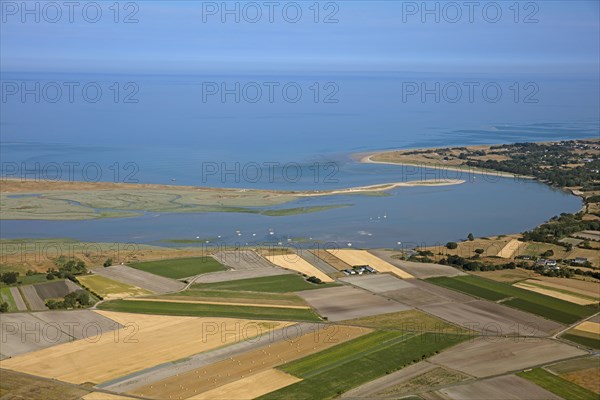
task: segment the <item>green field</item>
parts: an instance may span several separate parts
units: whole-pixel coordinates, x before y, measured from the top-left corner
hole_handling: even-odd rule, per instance
[[[78,280],[89,289],[103,297],[111,295],[119,294],[126,295],[127,297],[153,294],[149,291],[138,287],[136,287],[98,275],[87,275],[78,277]]]
[[[259,303],[300,306],[306,305],[303,299],[296,295],[289,293],[252,292],[221,290],[207,290],[191,288],[185,291],[161,296],[158,298],[203,301],[212,301],[235,302]]]
[[[192,258],[184,258],[145,262],[130,264],[130,267],[148,272],[165,277],[175,279],[179,279],[201,274],[225,270],[224,266],[212,257],[194,257]]]
[[[522,289],[503,283],[476,276],[471,275],[451,278],[446,277],[432,278],[426,280],[434,284],[488,300],[495,301],[507,299],[502,304],[528,312],[562,323],[571,324],[598,311],[598,305],[588,306],[579,305],[534,292]]]
[[[577,343],[582,345],[593,349],[600,350],[600,338],[594,337],[583,336],[579,334],[571,333],[567,333],[571,331],[568,331],[560,337],[572,342]]]
[[[32,284],[39,283],[43,283],[48,282],[47,277],[46,279],[46,274],[38,274],[28,275],[20,274],[18,277],[18,282],[15,284],[9,286],[17,286]],[[5,288],[10,287],[6,284],[0,281],[0,288]],[[1,272],[12,270],[13,269],[5,268],[3,267]]]
[[[242,306],[207,304],[184,303],[151,301],[137,301],[115,300],[100,304],[98,308],[103,310],[135,313],[164,315],[210,317],[226,317],[256,319],[288,320],[297,321],[321,321],[318,315],[314,313],[312,309],[302,309],[248,306]]]
[[[338,345],[318,353],[284,365],[279,368],[305,380],[262,396],[260,399],[328,399],[338,396],[350,389],[408,365],[426,358],[445,348],[465,340],[467,336],[450,335],[444,336],[428,333],[416,335],[390,331],[386,332],[375,332]]]
[[[541,368],[537,368],[532,370],[519,373],[517,375],[528,380],[545,389],[565,399],[574,400],[598,400],[598,395],[589,390],[568,381]]]
[[[0,287],[0,301],[8,303],[8,311],[11,312],[18,311],[16,304],[12,295],[10,291],[10,288],[6,287],[2,287],[1,289]]]
[[[337,284],[315,284],[308,282],[298,275],[287,274],[283,275],[271,276],[222,282],[198,284],[191,286],[196,289],[227,290],[264,292],[277,293],[283,293],[337,286]]]
[[[351,325],[360,326],[378,329],[395,330],[411,332],[436,332],[459,333],[466,333],[468,332],[443,320],[417,310],[408,310],[392,313],[375,315],[343,321],[340,323]]]

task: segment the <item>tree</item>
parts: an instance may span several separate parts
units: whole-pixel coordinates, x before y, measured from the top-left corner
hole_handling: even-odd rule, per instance
[[[54,280],[55,278],[54,274],[50,273],[49,272],[46,276],[46,279],[49,280]]]
[[[5,273],[0,276],[0,280],[8,285],[17,283],[18,275],[19,277],[19,272],[10,271]]]
[[[458,245],[456,242],[448,242],[446,245],[447,248],[450,249],[457,249]]]
[[[475,253],[480,255],[484,253],[484,249],[479,248],[474,250]]]
[[[85,291],[79,291],[78,290],[76,299],[82,306],[86,306],[89,305],[90,299],[89,294]]]
[[[475,239],[473,234],[471,233],[469,233],[467,237],[469,241],[473,241]]]
[[[9,306],[7,302],[0,302],[0,313],[4,313],[8,312],[8,308]]]
[[[108,267],[112,265],[113,263],[113,262],[112,258],[108,258],[103,264],[104,267]]]

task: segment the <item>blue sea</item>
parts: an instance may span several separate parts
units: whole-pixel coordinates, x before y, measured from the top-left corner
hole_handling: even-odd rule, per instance
[[[399,166],[357,163],[355,154],[380,150],[588,138],[599,136],[599,81],[597,76],[514,75],[434,75],[421,72],[391,72],[368,73],[260,74],[235,75],[210,72],[193,75],[92,75],[3,73],[1,144],[2,176],[13,178],[79,180],[292,190],[323,190],[422,179],[429,172]],[[391,247],[399,242],[420,244],[458,240],[470,232],[480,236],[517,232],[531,228],[561,212],[576,212],[582,205],[578,198],[535,182],[508,178],[459,176],[449,173],[443,178],[462,178],[468,181],[459,186],[400,188],[383,197],[341,196],[300,200],[284,207],[341,204],[353,206],[310,214],[282,217],[229,213],[179,214],[145,213],[142,217],[88,221],[1,221],[1,238],[62,236],[91,241],[158,243],[165,239],[221,236],[231,242],[308,238],[321,242],[351,243],[358,247]]]

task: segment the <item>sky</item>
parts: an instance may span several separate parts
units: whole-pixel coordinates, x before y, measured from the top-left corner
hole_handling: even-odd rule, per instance
[[[287,2],[134,1],[118,3],[118,14],[113,1],[77,2],[72,12],[61,2],[27,2],[28,11],[23,8],[24,2],[1,0],[0,70],[4,72],[131,73],[164,73],[191,74],[207,71],[246,71],[270,73],[274,71],[339,71],[512,72],[590,74],[598,74],[600,51],[600,5],[599,1],[470,2],[472,9],[463,2],[350,1],[322,2],[307,1]],[[224,6],[233,13],[224,13]]]

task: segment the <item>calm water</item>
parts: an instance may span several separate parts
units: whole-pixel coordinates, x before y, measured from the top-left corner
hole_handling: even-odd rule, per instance
[[[78,98],[71,102],[64,98],[56,102],[10,99],[3,104],[1,160],[3,176],[45,179],[67,179],[296,190],[307,189],[323,190],[379,183],[422,179],[419,173],[398,166],[358,164],[351,159],[351,153],[387,149],[595,137],[599,135],[598,77],[548,77],[534,79],[539,90],[534,103],[524,103],[522,98],[515,100],[510,85],[531,82],[530,76],[434,76],[412,73],[328,75],[225,76],[212,74],[180,77],[100,75],[45,75],[3,74],[3,80],[28,83],[96,82],[103,90],[103,97],[95,104]],[[398,243],[435,243],[464,238],[468,232],[483,236],[527,230],[561,212],[575,212],[582,206],[577,198],[533,182],[478,177],[475,181],[452,187],[399,188],[386,197],[346,196],[302,200],[284,207],[330,204],[353,204],[349,207],[312,214],[282,217],[224,213],[204,214],[149,214],[136,218],[87,221],[2,221],[0,237],[68,237],[91,241],[155,243],[163,239],[221,236],[227,243],[271,240],[276,242],[298,237],[369,247],[391,247]],[[402,98],[403,83],[463,82],[475,79],[483,84],[494,81],[504,90],[500,101],[493,103],[478,98],[451,103],[445,98]],[[303,90],[302,99],[293,103],[280,98],[252,103],[242,95],[238,103],[234,97],[206,96],[206,83],[244,84],[276,81],[282,85],[292,82]],[[135,83],[137,104],[122,102],[126,83]],[[326,83],[335,83],[335,103],[324,102]],[[111,85],[118,83],[120,99],[115,103]],[[320,90],[317,102],[314,96],[314,83]]]

